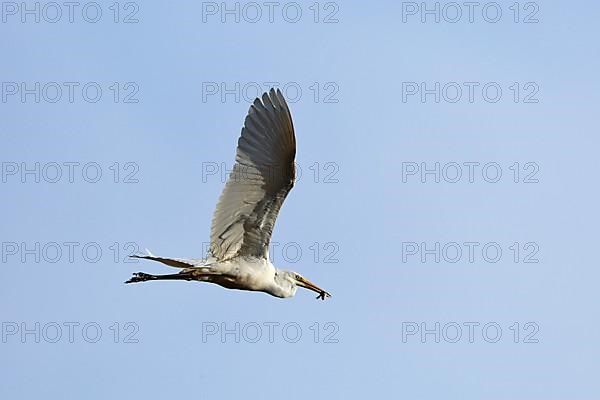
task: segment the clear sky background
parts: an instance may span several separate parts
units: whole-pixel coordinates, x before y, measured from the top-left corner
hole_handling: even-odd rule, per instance
[[[56,7],[39,2],[40,23],[18,3],[4,2],[0,26],[0,398],[598,398],[598,5],[595,1],[478,4],[470,21],[468,7],[439,4],[439,21],[404,2],[276,3],[270,23],[269,8],[262,3],[259,18],[255,6],[240,2],[236,13],[222,15],[221,2],[98,2],[102,15],[96,23],[86,21],[82,15],[85,1],[72,11],[63,5],[57,23]],[[237,137],[257,85],[266,90],[270,81],[286,88],[298,140],[297,162],[302,174],[279,215],[271,260],[280,268],[296,270],[334,294],[326,303],[301,290],[294,299],[280,300],[260,293],[232,291],[191,281],[123,285],[133,272],[169,273],[172,269],[152,262],[124,263],[125,255],[145,247],[162,256],[203,257],[212,214],[224,182],[220,174],[232,167]],[[85,18],[94,20],[95,5],[87,6]]]

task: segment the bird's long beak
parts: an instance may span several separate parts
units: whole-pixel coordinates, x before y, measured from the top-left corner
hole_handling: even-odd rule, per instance
[[[300,279],[297,279],[297,284],[302,287],[309,289],[317,293],[320,295],[316,298],[319,299],[325,300],[326,297],[331,297],[331,294],[327,292],[311,282],[306,279],[301,277]]]

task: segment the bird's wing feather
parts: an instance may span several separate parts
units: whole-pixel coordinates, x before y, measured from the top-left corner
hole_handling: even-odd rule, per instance
[[[276,219],[280,209],[295,180],[295,160],[296,144],[294,130],[289,109],[280,91],[272,90],[262,95],[262,101],[257,98],[251,106],[245,120],[238,144],[235,164],[220,198],[212,220],[210,254],[219,260],[225,260],[241,255],[267,258],[269,244]]]

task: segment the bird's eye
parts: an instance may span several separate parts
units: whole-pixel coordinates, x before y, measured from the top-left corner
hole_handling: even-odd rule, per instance
[[[301,279],[300,275],[296,275],[295,277],[298,281],[299,280]]]

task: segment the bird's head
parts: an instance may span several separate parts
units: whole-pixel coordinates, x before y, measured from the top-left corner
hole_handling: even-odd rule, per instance
[[[319,287],[302,276],[298,273],[294,271],[277,271],[278,278],[289,284],[295,293],[296,287],[302,287],[313,291],[319,294],[317,297],[317,299],[325,300],[326,297],[331,297],[331,294],[324,290]]]

